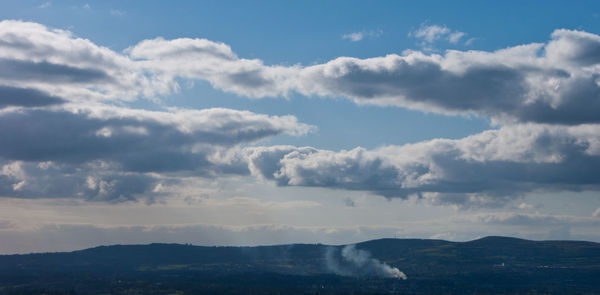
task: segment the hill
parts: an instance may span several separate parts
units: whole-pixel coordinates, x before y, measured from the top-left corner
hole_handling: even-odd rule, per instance
[[[421,239],[384,239],[368,241],[351,246],[346,245],[332,246],[317,244],[299,244],[251,247],[212,247],[172,244],[126,245],[101,246],[84,250],[64,253],[46,253],[0,256],[0,294],[68,293],[73,294],[123,294],[220,293],[224,294],[245,293],[264,294],[280,292],[310,294],[367,293],[432,294],[600,294],[600,244],[581,241],[533,241],[503,237],[488,237],[468,242],[455,242]]]

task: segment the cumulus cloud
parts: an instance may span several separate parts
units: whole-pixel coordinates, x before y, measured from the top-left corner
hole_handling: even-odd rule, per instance
[[[197,39],[183,38],[171,40],[158,38],[150,40],[145,40],[126,50],[129,55],[136,60],[136,63],[154,72],[159,73],[163,76],[172,77],[177,76],[186,78],[207,80],[215,87],[227,91],[251,97],[259,97],[285,95],[293,89],[294,78],[300,70],[298,66],[287,67],[283,66],[265,66],[261,60],[238,58],[228,45],[204,39]]]
[[[598,122],[599,99],[598,68],[594,59],[595,47],[600,37],[584,32],[564,30],[557,30],[552,35],[552,40],[545,44],[539,43],[521,45],[491,52],[451,50],[442,55],[408,51],[401,55],[391,54],[386,56],[364,59],[341,57],[322,64],[307,66],[269,66],[256,59],[250,60],[237,57],[227,45],[202,39],[146,40],[128,49],[129,54],[140,64],[164,76],[179,76],[187,78],[208,80],[216,88],[251,97],[287,95],[292,91],[307,95],[346,97],[360,104],[392,105],[425,111],[449,114],[473,114],[494,119],[499,122],[513,121],[564,124],[573,124]],[[459,40],[463,35],[455,33],[448,35],[452,41]]]
[[[322,64],[307,66],[265,65],[261,60],[240,58],[227,44],[203,39],[182,38],[171,40],[160,38],[144,40],[120,53],[78,37],[67,31],[48,28],[40,24],[9,20],[0,22],[0,156],[4,166],[20,161],[31,163],[53,162],[78,167],[92,163],[108,163],[113,184],[116,178],[139,174],[182,172],[208,176],[224,173],[253,174],[281,185],[315,186],[369,191],[388,197],[407,197],[415,194],[436,204],[465,204],[498,205],[524,193],[539,190],[598,190],[600,143],[598,125],[600,118],[600,36],[580,31],[555,30],[549,42],[520,45],[491,52],[450,50],[441,55],[414,51],[364,59],[341,57]],[[371,150],[328,151],[307,147],[280,146],[247,148],[238,153],[239,146],[278,134],[303,135],[315,128],[299,123],[294,116],[269,116],[228,109],[148,111],[103,105],[108,100],[125,101],[171,93],[178,90],[178,78],[207,80],[216,88],[250,97],[281,96],[296,92],[306,95],[346,97],[360,104],[390,105],[446,114],[472,114],[493,119],[502,127],[458,140],[439,139],[403,146],[389,146]],[[33,181],[3,174],[1,181],[5,195],[17,194],[32,187]],[[419,34],[425,41],[443,38],[458,42],[464,35],[444,27],[424,28]],[[152,174],[149,181],[133,194],[150,191],[157,181]]]
[[[351,150],[333,151],[304,147],[300,148],[289,146],[251,147],[246,149],[250,170],[253,174],[274,181],[281,186],[311,186],[370,191],[383,196],[406,198],[414,194],[435,204],[450,204],[464,206],[500,206],[517,197],[532,191],[562,191],[599,190],[600,160],[600,125],[563,126],[527,124],[506,126],[457,140],[438,139],[400,146],[387,146],[371,150],[360,148]]]
[[[128,57],[101,46],[95,44],[89,40],[75,37],[68,31],[48,28],[40,24],[20,21],[6,20],[0,22],[0,69],[0,85],[23,88],[34,88],[40,91],[72,100],[132,100],[141,95],[150,97],[160,94],[168,93],[176,88],[172,81],[163,80],[155,75],[147,72],[138,66]]]
[[[77,165],[71,165],[49,162],[2,161],[0,175],[0,196],[18,198],[77,198],[89,201],[115,203],[142,199],[151,203],[155,198],[161,195],[156,189],[161,183],[171,183],[176,180],[162,179],[156,175],[124,172],[106,162],[98,161]]]
[[[160,177],[152,173],[169,173],[186,172],[193,175],[210,176],[226,173],[245,174],[249,173],[244,161],[230,155],[227,151],[240,144],[251,143],[264,138],[280,134],[302,135],[313,130],[312,126],[300,123],[292,116],[268,116],[245,111],[218,108],[199,110],[175,109],[168,111],[150,111],[103,105],[60,104],[47,107],[8,107],[0,111],[0,163],[3,168],[0,172],[0,195],[16,197],[82,197],[95,200],[120,201],[133,200],[144,194],[148,199],[156,195],[151,191],[162,182]],[[8,93],[29,94],[32,98],[46,97],[34,91],[9,89]],[[26,96],[17,98],[22,101],[35,101]]]
[[[361,104],[395,105],[424,111],[451,114],[473,114],[501,121],[513,121],[570,124],[598,122],[597,109],[600,91],[595,64],[587,64],[585,69],[580,65],[574,66],[571,59],[565,59],[557,53],[553,46],[548,46],[540,57],[539,52],[544,48],[542,44],[533,44],[491,52],[462,51],[449,51],[444,55],[425,55],[419,52],[411,52],[402,56],[396,55],[367,59],[339,58],[322,65],[307,67],[301,73],[300,91],[309,94],[346,96]],[[562,35],[553,34],[557,38]],[[557,42],[565,41],[559,38]]]
[[[563,124],[595,123],[599,121],[600,101],[599,75],[600,37],[590,33],[568,30],[557,30],[552,33],[550,42],[516,46],[490,52],[450,50],[441,55],[413,51],[366,59],[340,57],[325,63],[308,66],[265,65],[262,60],[239,58],[227,44],[203,39],[184,38],[169,40],[160,38],[144,40],[121,53],[97,45],[88,40],[76,37],[67,31],[51,29],[39,24],[8,20],[0,22],[0,72],[0,85],[32,89],[70,100],[108,99],[131,100],[140,97],[154,97],[179,90],[177,78],[207,80],[216,88],[249,97],[287,96],[292,92],[308,95],[345,97],[359,104],[391,105],[424,111],[455,115],[473,114],[500,122],[529,122]],[[414,33],[426,40],[436,40],[443,37],[456,43],[464,37],[463,33],[439,26],[426,26]]]

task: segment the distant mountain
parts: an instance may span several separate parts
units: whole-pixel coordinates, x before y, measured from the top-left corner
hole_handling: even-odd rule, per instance
[[[332,246],[317,244],[299,244],[251,247],[212,247],[172,244],[126,245],[102,246],[74,252],[0,256],[0,294],[33,294],[37,292],[56,293],[66,292],[88,294],[100,293],[127,294],[136,290],[142,294],[166,294],[170,292],[180,292],[194,294],[206,292],[227,294],[252,292],[257,294],[288,290],[293,293],[330,294],[349,292],[360,293],[441,294],[600,294],[600,244],[581,241],[533,241],[504,237],[488,237],[468,242],[451,242],[440,240],[414,239],[384,239],[368,241],[351,246]],[[402,280],[404,273],[409,279]]]

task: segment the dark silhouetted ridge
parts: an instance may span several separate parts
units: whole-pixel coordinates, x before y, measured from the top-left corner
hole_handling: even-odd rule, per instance
[[[192,294],[199,294],[209,289],[224,295],[231,291],[245,293],[263,290],[257,294],[275,293],[285,290],[296,290],[301,293],[328,290],[325,294],[349,293],[389,293],[398,292],[406,294],[471,294],[475,293],[496,294],[596,294],[600,287],[600,244],[582,241],[533,241],[514,238],[491,236],[467,242],[455,242],[425,239],[380,239],[357,243],[356,248],[367,252],[375,259],[399,269],[409,277],[404,281],[370,276],[350,278],[336,275],[328,263],[328,253],[339,253],[344,245],[299,244],[249,247],[216,247],[173,244],[125,245],[102,246],[71,252],[0,256],[0,294],[22,294],[26,291],[71,290],[86,294],[101,293],[126,294],[121,287],[126,281],[127,287],[142,294],[169,294],[158,292],[167,287],[168,292],[182,290]]]

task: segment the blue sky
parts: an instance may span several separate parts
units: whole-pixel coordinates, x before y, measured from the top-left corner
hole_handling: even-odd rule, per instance
[[[537,239],[600,239],[593,227],[600,225],[600,181],[596,163],[600,163],[599,115],[600,5],[593,1],[563,2],[559,1],[503,2],[458,1],[378,2],[352,1],[220,1],[167,3],[163,1],[22,1],[0,3],[0,101],[1,136],[6,137],[0,147],[0,238],[11,242],[0,248],[1,253],[75,249],[99,244],[155,242],[192,242],[198,244],[261,244],[299,242],[348,243],[364,239],[394,236],[463,240],[495,234]]]

